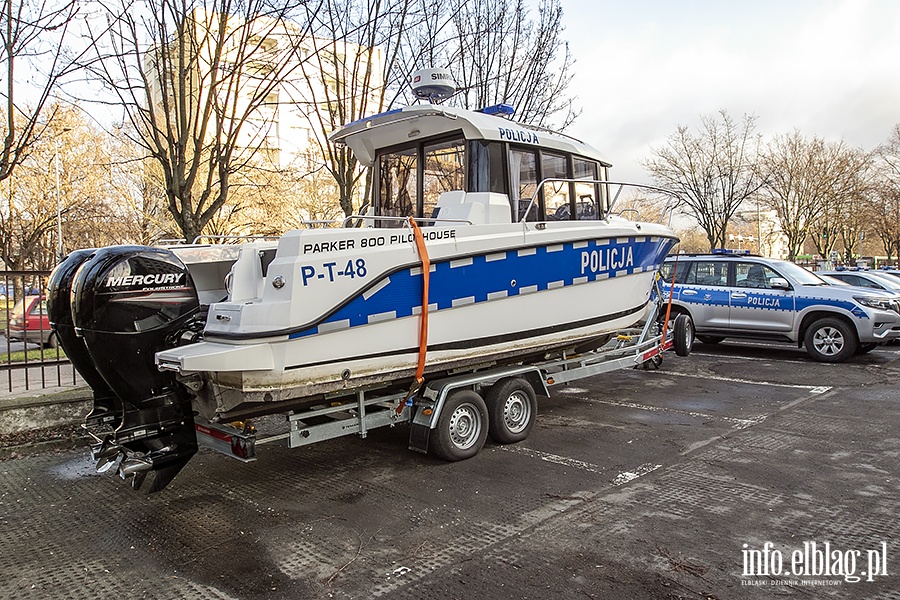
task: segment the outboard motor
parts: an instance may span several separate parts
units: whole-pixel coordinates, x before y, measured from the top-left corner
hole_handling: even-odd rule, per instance
[[[76,335],[72,314],[71,295],[72,285],[79,268],[95,253],[97,249],[85,249],[72,252],[56,268],[50,276],[47,289],[48,317],[57,339],[73,366],[93,390],[93,410],[85,419],[86,426],[107,425],[116,427],[121,423],[122,403],[94,366],[83,339]]]
[[[116,246],[97,250],[78,269],[72,287],[72,316],[75,334],[82,339],[94,368],[121,403],[116,428],[112,433],[97,435],[92,449],[100,471],[117,464],[122,479],[132,476],[132,487],[139,488],[149,473],[156,473],[149,492],[162,490],[198,450],[190,396],[172,373],[158,371],[154,360],[155,352],[174,346],[185,331],[197,328],[201,316],[197,291],[187,267],[169,250],[140,246]]]

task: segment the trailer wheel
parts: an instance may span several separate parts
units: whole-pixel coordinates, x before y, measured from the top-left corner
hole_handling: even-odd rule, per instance
[[[694,341],[694,328],[691,317],[681,312],[674,320],[673,337],[674,348],[677,355],[683,357],[688,356],[691,352]]]
[[[486,396],[486,401],[489,414],[489,435],[495,441],[501,444],[509,444],[518,442],[527,438],[534,423],[537,410],[536,395],[531,385],[525,380],[521,378],[508,378],[499,381],[491,387]]]
[[[435,429],[430,439],[430,450],[439,457],[449,461],[458,461],[470,458],[479,452],[485,443],[488,432],[488,412],[484,400],[475,392],[468,390],[458,390],[449,396],[443,407]]]

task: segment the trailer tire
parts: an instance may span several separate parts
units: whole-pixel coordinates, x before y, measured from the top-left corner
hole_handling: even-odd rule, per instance
[[[532,386],[525,380],[521,378],[506,378],[497,382],[491,387],[486,395],[486,400],[489,416],[489,435],[496,442],[502,444],[509,444],[519,442],[527,438],[534,424],[537,411],[537,404],[536,395]]]
[[[687,314],[682,313],[677,315],[674,321],[673,332],[673,342],[675,351],[678,356],[684,357],[689,355],[692,349],[694,341],[694,327],[691,318]]]
[[[485,402],[478,394],[470,390],[459,390],[450,394],[441,410],[436,427],[431,436],[429,445],[432,453],[447,461],[458,461],[470,458],[480,451],[487,439],[489,417]]]

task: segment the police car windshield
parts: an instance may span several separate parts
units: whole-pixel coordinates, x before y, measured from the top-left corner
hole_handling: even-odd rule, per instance
[[[783,273],[795,281],[800,285],[811,286],[825,286],[830,285],[821,278],[805,268],[790,262],[785,261],[778,263],[778,269]]]

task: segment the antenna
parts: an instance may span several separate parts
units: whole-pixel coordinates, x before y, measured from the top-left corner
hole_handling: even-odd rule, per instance
[[[448,69],[423,69],[413,72],[412,77],[411,85],[413,92],[417,98],[428,100],[432,104],[437,103],[450,97],[456,92],[456,86]]]

